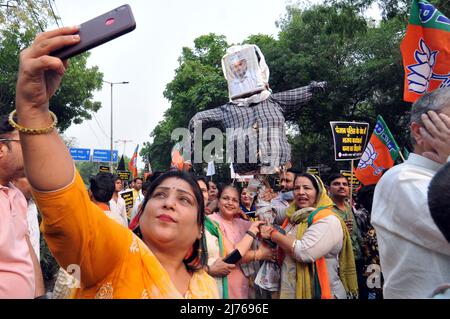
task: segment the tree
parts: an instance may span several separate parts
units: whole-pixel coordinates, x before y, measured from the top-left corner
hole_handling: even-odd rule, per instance
[[[292,6],[287,8],[286,15],[277,22],[279,33],[277,39],[261,34],[249,36],[244,42],[257,44],[264,54],[270,70],[270,85],[274,93],[306,85],[311,81],[328,80],[329,88],[328,93],[316,97],[298,111],[287,115],[293,163],[296,168],[325,164],[335,171],[349,168],[349,162],[338,162],[334,160],[333,142],[329,121],[367,121],[374,128],[377,115],[382,115],[400,145],[405,145],[408,140],[407,113],[411,104],[403,101],[403,78],[404,74],[399,46],[405,32],[409,10],[409,1],[331,0],[325,4],[305,7]],[[150,155],[153,163],[164,163],[165,169],[170,159],[170,149],[173,144],[170,140],[170,134],[175,127],[187,127],[190,118],[197,112],[226,103],[226,85],[219,62],[225,50],[226,42],[219,42],[223,49],[219,50],[203,49],[211,46],[217,49],[217,42],[211,36],[199,37],[199,43],[207,43],[201,48],[184,48],[174,80],[166,86],[166,96],[172,103],[164,119],[152,133],[153,143],[146,144],[145,152]],[[364,18],[363,11],[375,2],[382,7],[382,20],[375,26]],[[435,0],[438,8],[447,1]],[[207,53],[214,52],[211,57]]]
[[[9,7],[2,6],[0,12],[0,112],[3,114],[11,112],[15,107],[14,100],[20,51],[31,44],[37,33],[45,29],[49,23],[51,9],[46,1],[8,1]],[[70,59],[70,64],[60,88],[50,102],[50,109],[58,116],[58,127],[62,133],[73,123],[78,124],[85,119],[91,119],[91,115],[101,107],[101,103],[92,100],[94,91],[101,89],[103,76],[96,66],[88,68],[86,64],[90,53],[85,53]]]
[[[57,18],[54,14],[53,9],[50,2],[46,0],[25,0],[21,1],[17,0],[2,0],[0,3],[0,26],[2,26],[6,29],[13,27],[14,28],[31,30],[29,29],[38,29],[42,32],[47,27],[48,23],[51,19],[57,20]]]
[[[195,113],[224,104],[227,100],[227,90],[226,82],[222,74],[221,59],[228,45],[224,37],[209,33],[194,40],[194,49],[183,47],[175,77],[166,87],[164,95],[172,104],[164,114],[164,120],[159,123],[150,135],[154,141],[145,143],[140,153],[141,156],[149,158],[154,170],[164,170],[169,167],[171,159],[171,150],[176,141],[171,140],[172,131],[176,128],[182,127],[187,128],[190,119]]]
[[[410,7],[412,0],[327,0],[326,3],[339,6],[343,4],[351,6],[361,12],[369,7],[373,4],[377,4],[381,11],[382,18],[385,20],[397,19],[395,18],[401,17],[402,19],[406,18],[409,13]],[[441,12],[448,17],[450,16],[450,0],[426,0],[435,6]]]

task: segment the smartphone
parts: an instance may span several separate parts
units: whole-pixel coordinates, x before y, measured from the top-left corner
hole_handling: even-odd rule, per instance
[[[223,259],[224,262],[230,264],[236,264],[242,257],[240,253],[237,249],[235,249]]]
[[[80,25],[80,28],[78,33],[80,37],[80,42],[74,45],[64,47],[49,54],[52,56],[58,57],[63,60],[64,60],[84,52],[107,42],[132,31],[137,27],[131,9],[129,5],[123,5],[117,8],[99,16]]]

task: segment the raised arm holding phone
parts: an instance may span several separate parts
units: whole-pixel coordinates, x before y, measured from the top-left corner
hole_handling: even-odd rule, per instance
[[[31,46],[21,52],[16,94],[16,114],[11,113],[10,122],[20,133],[26,174],[33,189],[33,194],[43,216],[42,230],[50,249],[62,267],[78,266],[81,283],[78,298],[219,298],[215,280],[202,270],[205,263],[203,202],[200,188],[192,177],[182,172],[170,172],[162,175],[149,189],[140,212],[140,224],[143,240],[139,239],[130,231],[108,218],[90,200],[80,176],[76,171],[69,152],[56,130],[56,116],[49,111],[49,100],[57,90],[68,65],[67,62],[48,54],[64,47],[79,43],[78,27],[67,27],[39,34]]]

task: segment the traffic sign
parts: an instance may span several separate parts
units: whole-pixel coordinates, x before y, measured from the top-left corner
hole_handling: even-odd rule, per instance
[[[91,151],[90,149],[82,148],[70,148],[70,153],[74,161],[90,161],[90,155]]]
[[[93,153],[93,157],[92,161],[95,162],[110,162],[110,150],[102,150],[94,149]],[[118,160],[118,152],[119,151],[115,150],[113,152],[113,162],[117,162]]]

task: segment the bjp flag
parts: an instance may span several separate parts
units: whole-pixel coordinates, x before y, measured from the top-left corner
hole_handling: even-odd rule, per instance
[[[174,168],[179,169],[177,170],[182,171],[184,166],[184,159],[181,154],[181,145],[178,143],[174,145],[174,146],[171,153],[171,167]]]
[[[440,12],[431,4],[424,0],[413,0],[406,34],[400,46],[402,54],[405,72],[404,89],[404,100],[410,102],[414,102],[424,94],[439,88],[450,86],[450,20]]]
[[[139,177],[138,176],[137,167],[137,163],[138,151],[139,145],[137,145],[135,150],[129,163],[128,164],[128,168],[129,170],[132,174],[133,178]]]
[[[378,115],[376,124],[372,135],[360,160],[357,168],[355,171],[355,175],[361,183],[365,185],[376,184],[385,170],[391,168],[399,155],[399,148],[387,126],[382,117]]]

